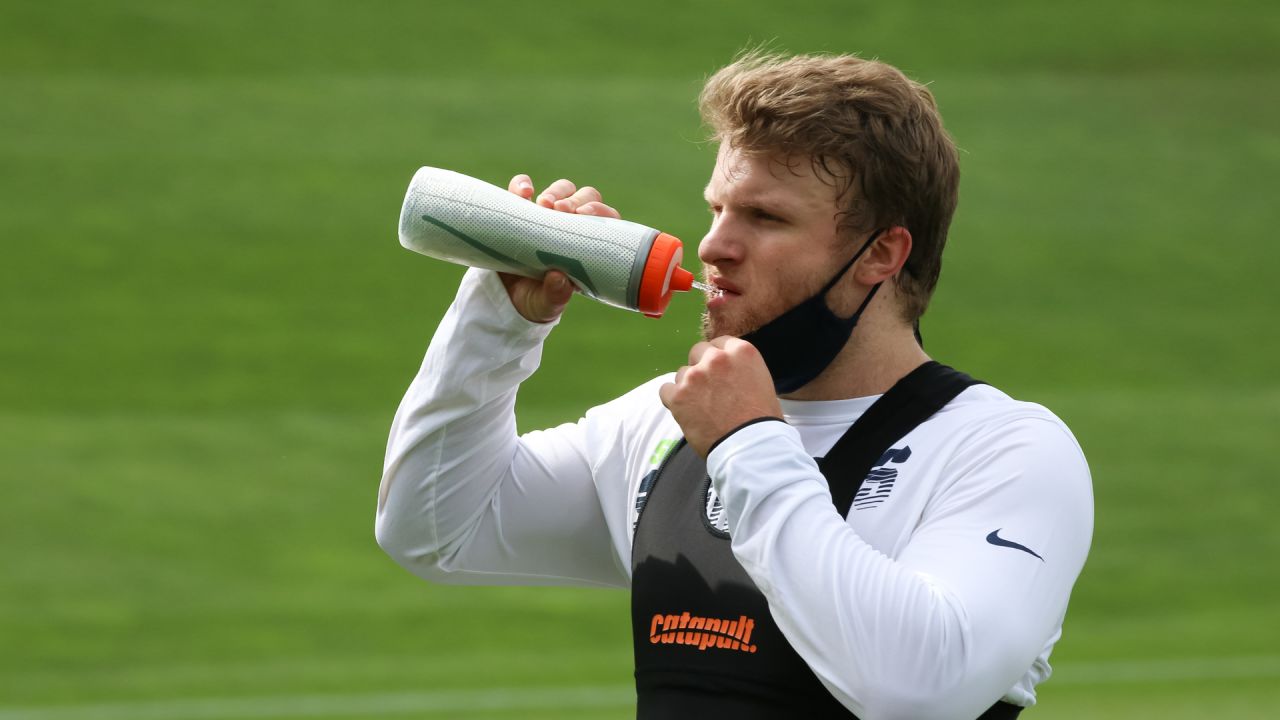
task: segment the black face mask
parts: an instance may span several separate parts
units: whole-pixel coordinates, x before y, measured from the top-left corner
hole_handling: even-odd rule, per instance
[[[740,337],[755,346],[762,356],[772,376],[776,392],[781,395],[796,391],[821,374],[834,360],[846,344],[861,315],[882,284],[874,285],[854,314],[847,319],[836,316],[827,305],[826,295],[881,234],[884,230],[876,230],[847,264],[818,292],[759,328]]]

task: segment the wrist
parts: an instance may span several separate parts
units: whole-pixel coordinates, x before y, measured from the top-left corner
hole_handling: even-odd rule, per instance
[[[491,308],[494,320],[509,331],[523,335],[527,334],[542,339],[560,321],[558,315],[546,321],[532,320],[523,313],[510,293],[501,272],[472,268],[467,273],[475,273],[482,292]]]
[[[707,451],[706,456],[708,456],[723,442],[735,434],[751,426],[759,423],[775,421],[786,424],[784,419],[780,417],[767,415],[757,417],[742,423],[732,429],[710,444]]]

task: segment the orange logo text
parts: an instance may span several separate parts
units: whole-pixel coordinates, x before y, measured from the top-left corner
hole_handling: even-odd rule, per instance
[[[655,614],[651,620],[650,643],[677,644],[691,646],[703,651],[712,648],[735,650],[751,653],[757,652],[757,646],[750,643],[754,620],[745,616],[733,620],[695,616],[686,611],[681,614]]]

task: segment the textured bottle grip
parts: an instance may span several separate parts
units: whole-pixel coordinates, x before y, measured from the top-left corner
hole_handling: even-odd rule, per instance
[[[544,208],[483,181],[443,169],[423,167],[415,175],[407,191],[400,216],[399,235],[403,247],[449,262],[536,277],[553,268],[566,273],[584,295],[617,306],[659,315],[667,304],[660,297],[658,305],[641,302],[641,291],[650,252],[659,231],[630,221],[564,213]]]

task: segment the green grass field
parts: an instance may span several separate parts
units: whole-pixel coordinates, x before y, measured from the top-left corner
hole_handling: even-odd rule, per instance
[[[693,101],[702,79],[748,43],[796,51],[856,51],[893,62],[932,86],[963,153],[962,197],[941,286],[923,328],[932,355],[1054,410],[1073,427],[1093,465],[1097,510],[1095,540],[1034,718],[1272,718],[1280,704],[1280,532],[1275,455],[1280,416],[1276,334],[1280,157],[1280,9],[1268,2],[896,3],[654,3],[582,7],[497,3],[6,0],[0,7],[0,701],[0,720],[116,718],[626,718],[632,714],[627,596],[603,591],[430,587],[396,567],[372,540],[375,497],[388,423],[462,271],[400,249],[394,229],[405,185],[418,165],[445,166],[501,184],[519,170],[543,184],[563,175],[599,186],[624,215],[696,242],[707,225],[700,194],[712,158]],[[679,299],[659,323],[578,299],[549,343],[541,372],[521,390],[521,424],[526,430],[575,418],[586,408],[678,365],[696,336],[697,300]]]

